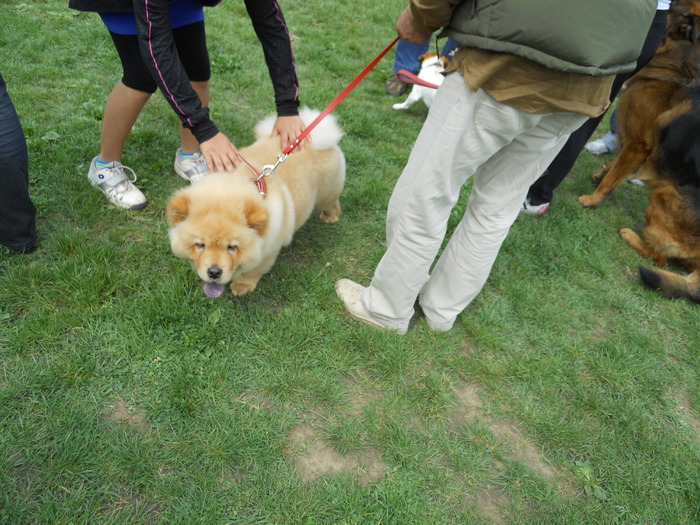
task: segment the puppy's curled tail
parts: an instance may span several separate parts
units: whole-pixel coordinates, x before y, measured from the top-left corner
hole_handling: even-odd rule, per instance
[[[685,298],[697,304],[700,304],[700,269],[695,270],[687,276],[676,274],[668,271],[648,268],[640,266],[639,269],[641,280],[647,287],[658,290],[663,295],[668,298]]]
[[[319,150],[328,149],[337,146],[344,133],[338,124],[336,119],[332,114],[328,114],[318,123],[310,133],[311,145],[314,149]],[[270,115],[256,125],[254,132],[256,137],[260,138],[271,135],[276,118],[276,115]],[[318,110],[309,108],[305,106],[299,109],[299,116],[307,127],[311,123],[322,113]]]

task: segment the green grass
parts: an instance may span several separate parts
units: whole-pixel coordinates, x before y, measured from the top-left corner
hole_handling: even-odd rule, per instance
[[[119,74],[117,57],[98,17],[69,11],[64,0],[10,3],[0,10],[0,67],[23,123],[29,144],[32,195],[39,210],[40,250],[26,257],[0,251],[0,524],[426,523],[479,524],[692,524],[700,521],[700,309],[686,302],[667,300],[640,285],[635,268],[643,261],[616,235],[620,226],[641,230],[648,189],[623,185],[596,210],[581,209],[574,197],[592,190],[589,176],[603,160],[585,153],[556,194],[551,213],[542,218],[519,217],[505,243],[486,286],[449,333],[433,333],[420,319],[403,338],[351,321],[334,294],[333,283],[343,276],[366,284],[383,252],[385,207],[427,111],[421,105],[396,113],[383,89],[393,54],[386,57],[334,112],[346,133],[342,143],[349,166],[341,222],[330,226],[312,218],[252,295],[207,300],[187,263],[170,255],[163,209],[170,194],[183,185],[170,166],[178,144],[175,117],[160,95],[152,98],[126,145],[124,161],[139,172],[139,185],[152,203],[140,213],[113,209],[85,180],[88,161],[98,152],[102,107]],[[303,104],[323,109],[395,35],[394,22],[405,2],[287,0],[282,5],[293,34]],[[207,14],[213,68],[212,111],[216,122],[241,146],[252,140],[252,124],[273,110],[271,89],[260,49],[240,2],[229,0]],[[453,228],[465,207],[463,199],[452,214]]]

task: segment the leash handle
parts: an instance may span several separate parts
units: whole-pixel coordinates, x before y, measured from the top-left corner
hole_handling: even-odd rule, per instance
[[[358,74],[356,78],[347,85],[319,115],[313,122],[306,127],[302,133],[283,150],[283,155],[287,155],[292,152],[320,121],[328,115],[355,87],[376,65],[388,52],[396,43],[399,38],[397,37],[382,51]]]

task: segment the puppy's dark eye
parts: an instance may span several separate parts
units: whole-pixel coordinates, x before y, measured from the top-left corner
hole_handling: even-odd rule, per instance
[[[194,242],[194,246],[197,250],[201,251],[205,249],[205,244],[200,242],[196,242],[195,244]]]
[[[233,254],[234,253],[238,251],[238,246],[236,245],[229,245],[227,248],[228,252]]]

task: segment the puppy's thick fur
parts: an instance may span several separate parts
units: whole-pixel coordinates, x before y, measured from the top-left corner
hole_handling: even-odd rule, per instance
[[[646,224],[641,237],[627,227],[620,230],[621,237],[642,256],[651,258],[656,265],[665,266],[668,260],[674,260],[689,270],[689,274],[684,276],[666,270],[639,268],[641,278],[645,285],[658,290],[668,298],[684,297],[700,305],[700,145],[698,133],[700,129],[700,85],[689,91],[689,100],[664,114],[658,135],[658,146],[654,151],[650,162],[655,175],[646,182],[652,187],[649,204],[646,211]]]
[[[664,114],[688,99],[688,89],[700,81],[700,0],[679,0],[672,3],[668,17],[669,23],[663,41],[652,60],[641,70],[626,82],[617,106],[618,129],[622,147],[616,158],[604,166],[602,171],[593,175],[593,180],[600,183],[592,194],[580,196],[578,200],[584,207],[595,207],[627,178],[638,172],[634,178],[647,181],[656,176],[651,160],[658,141],[660,126],[670,121]]]
[[[319,210],[321,219],[327,223],[337,222],[340,212],[339,198],[345,181],[345,158],[338,144],[343,134],[332,115],[327,115],[311,133],[311,142],[305,144],[305,149],[289,155],[266,180],[267,196],[263,198],[252,180],[257,176],[249,166],[242,164],[232,172],[211,174],[200,181],[175,193],[167,205],[171,249],[176,256],[190,260],[203,283],[205,293],[212,298],[220,295],[228,282],[233,295],[242,295],[255,289],[260,278],[271,269],[281,249],[291,243],[294,232],[302,226],[314,210]],[[256,142],[240,151],[244,159],[259,170],[265,165],[274,163],[281,151],[279,137],[269,137],[276,117],[270,116],[255,127]],[[299,115],[308,126],[320,112],[303,108]]]
[[[418,78],[436,86],[440,86],[444,79],[443,72],[447,63],[447,59],[443,56],[432,52],[428,52],[420,56],[421,66],[418,76]],[[435,96],[436,88],[415,84],[412,88],[407,98],[404,102],[395,104],[392,107],[397,110],[406,110],[421,99],[427,107],[430,108]]]

